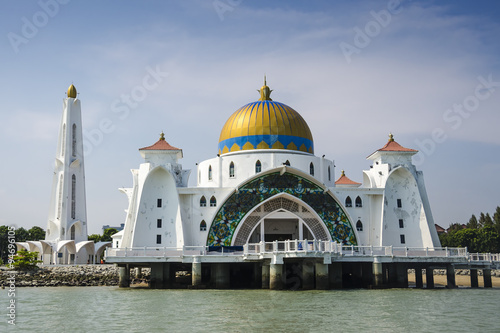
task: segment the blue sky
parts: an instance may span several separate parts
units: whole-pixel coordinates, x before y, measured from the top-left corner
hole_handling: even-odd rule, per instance
[[[257,91],[266,73],[273,99],[291,106],[305,118],[313,132],[316,154],[335,160],[337,178],[343,168],[352,180],[362,181],[362,170],[369,168],[368,155],[385,144],[390,131],[401,145],[421,151],[417,156],[418,167],[424,174],[435,222],[443,226],[456,222],[466,222],[472,213],[491,212],[500,204],[500,57],[500,5],[494,1],[403,1],[395,8],[392,1],[242,1],[235,0],[181,1],[41,1],[2,1],[0,15],[0,86],[2,93],[0,113],[0,145],[2,155],[0,193],[0,225],[11,224],[28,228],[35,225],[46,227],[58,130],[65,93],[71,82],[76,86],[82,103],[83,125],[87,132],[86,179],[89,233],[100,233],[103,224],[117,225],[124,221],[127,199],[116,188],[132,186],[130,169],[139,167],[141,159],[137,149],[155,143],[163,130],[169,144],[184,149],[183,168],[195,170],[195,163],[216,156],[219,133],[227,118],[241,106],[258,99]],[[161,73],[153,86],[144,91],[144,79],[151,72]],[[135,93],[136,98],[128,106],[122,98]],[[98,128],[102,122],[112,124],[105,134]]]

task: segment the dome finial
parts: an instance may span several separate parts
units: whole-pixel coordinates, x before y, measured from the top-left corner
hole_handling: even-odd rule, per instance
[[[345,174],[344,170],[341,170],[341,175],[342,177],[346,175]]]
[[[394,137],[392,133],[390,133],[389,136],[389,142],[394,142]]]
[[[266,79],[266,75],[264,75],[264,84],[258,92],[260,93],[260,97],[259,101],[266,101],[264,100],[272,101],[272,99],[270,97],[270,95],[273,90],[272,90],[267,86]]]
[[[160,140],[164,141],[165,139],[163,130],[160,135]]]
[[[75,98],[77,97],[77,93],[76,89],[72,83],[68,89],[67,94],[68,99],[69,98]]]

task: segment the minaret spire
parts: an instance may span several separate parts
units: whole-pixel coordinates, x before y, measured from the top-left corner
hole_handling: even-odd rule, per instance
[[[272,99],[270,97],[270,95],[273,90],[270,89],[267,85],[266,79],[266,75],[264,75],[264,84],[258,92],[260,92],[260,97],[259,101],[266,101],[264,100],[272,101]]]

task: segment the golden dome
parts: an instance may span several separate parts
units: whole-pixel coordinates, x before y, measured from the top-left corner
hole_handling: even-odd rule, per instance
[[[313,155],[314,151],[313,137],[307,124],[300,114],[287,105],[271,100],[270,95],[271,90],[265,84],[259,91],[261,95],[261,100],[243,106],[231,115],[223,127],[220,135],[218,149],[220,154],[245,150],[268,149],[281,149],[307,152]]]
[[[71,86],[68,88],[67,95],[68,98],[75,98],[77,97],[77,93],[76,89],[72,83]]]

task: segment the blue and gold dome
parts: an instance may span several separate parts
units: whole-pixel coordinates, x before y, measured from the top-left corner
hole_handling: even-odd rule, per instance
[[[220,154],[247,150],[268,149],[279,149],[300,151],[314,154],[314,147],[313,138],[308,125],[299,113],[290,107],[279,102],[272,101],[270,95],[271,91],[264,80],[264,86],[259,90],[261,97],[258,101],[250,103],[242,107],[232,114],[223,127],[220,135],[218,149]]]

